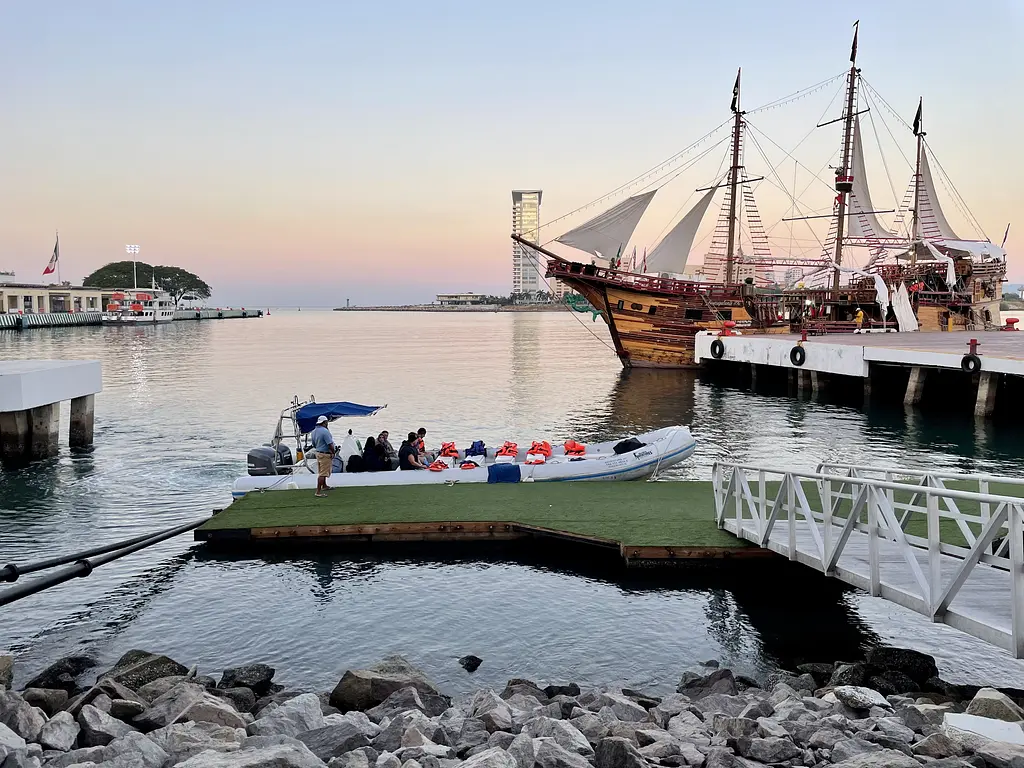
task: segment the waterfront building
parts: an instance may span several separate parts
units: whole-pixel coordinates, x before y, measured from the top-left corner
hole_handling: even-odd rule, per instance
[[[543,190],[512,190],[512,232],[530,242],[540,244],[540,209]],[[519,243],[514,243],[512,255],[512,294],[536,293],[541,290],[548,290],[542,278],[537,254]]]
[[[481,305],[486,303],[486,296],[480,294],[470,293],[461,293],[457,294],[436,294],[436,302],[443,306],[462,306]]]
[[[71,285],[67,283],[56,285],[9,283],[0,283],[0,313],[19,314],[30,314],[68,312],[102,312],[104,306],[103,291],[98,288]]]

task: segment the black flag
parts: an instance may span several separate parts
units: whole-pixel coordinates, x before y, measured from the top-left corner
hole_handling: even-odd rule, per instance
[[[922,114],[923,96],[919,101],[919,105],[913,123],[913,132],[915,136],[920,135],[921,133]]]
[[[850,59],[851,63],[856,63],[857,45],[857,40],[859,28],[859,20],[854,24],[855,32],[853,40]]]
[[[740,90],[740,76],[741,70],[738,70],[737,77],[734,86],[731,107],[731,111],[735,113],[738,111]]]

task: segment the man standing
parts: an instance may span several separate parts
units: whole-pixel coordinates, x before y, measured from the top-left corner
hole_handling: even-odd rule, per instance
[[[328,488],[327,481],[332,472],[332,462],[336,448],[333,441],[333,437],[327,427],[328,421],[327,416],[320,416],[317,421],[317,425],[313,431],[311,437],[312,445],[317,454],[318,476],[315,497],[326,497]]]

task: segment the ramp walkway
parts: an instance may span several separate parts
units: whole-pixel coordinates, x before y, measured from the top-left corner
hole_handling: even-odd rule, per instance
[[[813,473],[731,463],[717,463],[712,471],[717,525],[740,538],[789,558],[1009,651],[1017,658],[1024,658],[1024,479],[977,474],[962,474],[823,463]]]

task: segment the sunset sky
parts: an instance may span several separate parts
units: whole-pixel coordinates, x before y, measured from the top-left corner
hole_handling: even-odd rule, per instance
[[[74,280],[124,255],[124,243],[140,243],[142,260],[191,268],[213,285],[218,303],[329,305],[418,302],[448,291],[507,293],[511,289],[510,190],[541,187],[545,223],[598,197],[670,156],[727,119],[735,68],[743,66],[743,104],[751,109],[838,74],[847,67],[852,22],[860,17],[859,63],[866,79],[908,123],[923,95],[929,144],[989,237],[998,244],[1009,221],[1010,279],[1024,280],[1024,162],[1020,138],[1024,117],[1024,5],[1018,0],[829,3],[805,1],[707,3],[651,1],[385,2],[31,2],[0,2],[0,269],[15,269],[19,280],[39,280],[60,228],[63,277]],[[913,137],[888,114],[874,108],[870,132],[884,154],[868,162],[876,206],[894,207],[910,176],[900,152],[913,153]],[[822,119],[838,117],[837,84],[786,107],[750,117],[753,124],[789,151]],[[696,187],[712,181],[725,148],[660,192],[634,242],[651,246]],[[838,149],[838,125],[819,129],[801,148],[814,172]],[[788,210],[766,187],[761,211],[769,226]],[[951,201],[946,214],[963,237],[978,237]],[[787,185],[805,172],[767,151]],[[828,208],[828,188],[807,189],[807,210]],[[748,143],[746,160],[752,175],[769,171]],[[776,252],[786,243],[786,227],[772,230]],[[566,228],[599,211],[594,209],[567,221]]]

